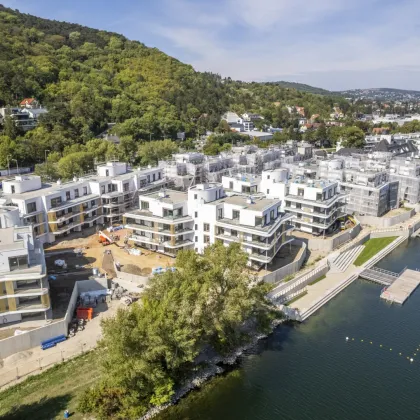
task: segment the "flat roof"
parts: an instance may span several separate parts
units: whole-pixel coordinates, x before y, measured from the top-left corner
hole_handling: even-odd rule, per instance
[[[163,192],[160,191],[154,192],[148,194],[144,194],[140,195],[140,200],[141,198],[142,197],[148,197],[153,199],[158,200],[161,202],[169,204],[177,204],[182,203],[188,200],[188,194],[185,192],[173,190],[164,190],[165,194],[164,198],[159,195]]]
[[[258,211],[262,211],[282,201],[278,199],[271,199],[256,197],[253,198],[252,203],[248,203],[247,201],[249,197],[240,195],[234,195],[232,196],[228,196],[208,203],[206,204],[217,205],[223,203],[235,205],[240,206],[245,209],[249,210]]]
[[[297,176],[293,178],[288,182],[298,185],[300,185],[305,186],[313,188],[325,188],[333,185],[338,183],[337,181],[333,181],[321,179],[313,179],[307,178],[301,179]]]

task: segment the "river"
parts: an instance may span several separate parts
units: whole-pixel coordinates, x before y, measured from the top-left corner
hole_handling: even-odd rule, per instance
[[[242,357],[238,369],[212,380],[199,391],[191,393],[178,404],[158,416],[158,420],[268,420],[279,419],[301,420],[420,419],[420,287],[403,306],[389,304],[379,298],[381,286],[362,280],[357,280],[303,324],[278,327],[270,337],[260,342],[257,348]],[[382,268],[398,272],[407,266],[412,269],[420,268],[420,239],[413,239],[399,247],[377,265]],[[406,357],[415,359],[412,364]]]

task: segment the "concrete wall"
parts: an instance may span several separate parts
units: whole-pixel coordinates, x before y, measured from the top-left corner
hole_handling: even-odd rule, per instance
[[[108,279],[105,277],[100,277],[90,280],[79,281],[76,283],[78,290],[78,295],[82,294],[81,293],[93,291],[104,289],[108,289]]]
[[[318,251],[331,252],[339,246],[348,241],[355,238],[359,234],[361,230],[360,223],[354,227],[343,232],[337,236],[333,238],[325,238],[301,239],[307,243],[308,249],[314,251]]]
[[[301,255],[299,259],[273,272],[262,277],[263,281],[269,283],[274,283],[278,282],[282,280],[288,276],[294,274],[299,271],[302,265],[305,260],[307,252],[307,245],[303,242],[299,241],[295,241],[294,244],[302,246],[302,251]]]
[[[116,272],[118,281],[119,280],[121,280],[126,283],[130,283],[136,287],[140,285],[146,286],[147,285],[149,281],[149,277],[146,277],[118,271],[114,263],[115,272]],[[127,285],[125,284],[121,284],[125,287]]]
[[[0,359],[5,358],[15,353],[35,347],[40,346],[41,342],[59,335],[67,335],[67,322],[63,320],[30,331],[20,335],[11,337],[0,341]]]
[[[84,291],[91,291],[103,288],[107,288],[107,278],[99,278],[94,280],[79,281],[75,283],[68,307],[65,317],[61,320],[27,332],[23,334],[0,340],[0,359],[3,359],[15,353],[23,351],[35,347],[40,346],[41,342],[59,335],[68,335],[68,325],[72,319],[76,305],[77,299],[80,293]]]
[[[395,216],[391,217],[386,217],[364,216],[357,216],[360,222],[364,224],[380,228],[385,228],[400,224],[404,222],[413,217],[415,213],[415,208]]]

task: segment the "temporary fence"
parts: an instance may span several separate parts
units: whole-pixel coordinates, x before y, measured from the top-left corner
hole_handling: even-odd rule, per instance
[[[91,345],[84,343],[80,343],[80,344],[68,349],[64,349],[53,352],[49,352],[41,357],[17,364],[13,367],[0,369],[0,388],[13,385],[23,378],[33,375],[38,374],[47,369],[65,361],[85,353],[95,348],[95,345]]]

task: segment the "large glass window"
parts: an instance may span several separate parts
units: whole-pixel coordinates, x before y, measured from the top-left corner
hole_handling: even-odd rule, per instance
[[[9,257],[9,263],[10,271],[18,270],[21,269],[28,268],[28,259],[26,255],[22,255],[24,256]]]
[[[145,201],[142,201],[140,202],[141,206],[140,206],[142,210],[148,210],[149,208],[149,202]]]
[[[33,203],[28,203],[27,206],[27,212],[30,213],[35,212],[37,210],[36,207],[36,202],[31,202]]]

